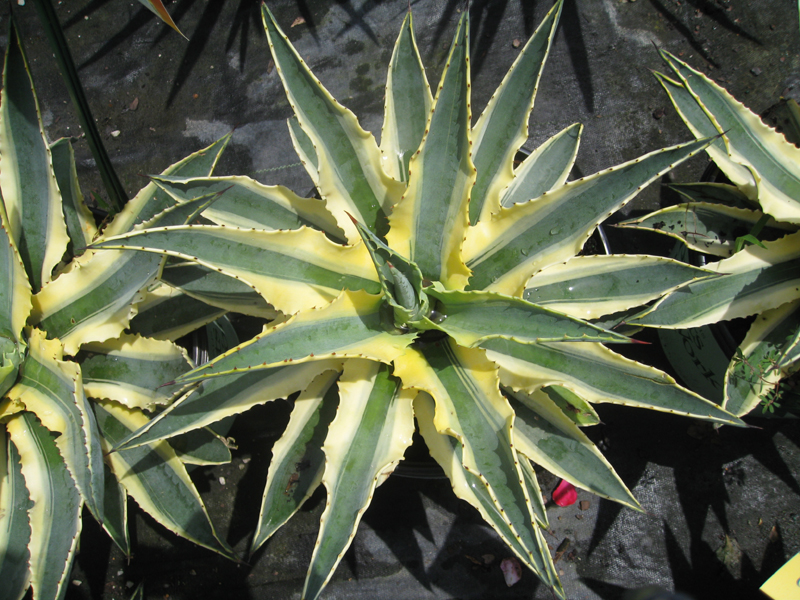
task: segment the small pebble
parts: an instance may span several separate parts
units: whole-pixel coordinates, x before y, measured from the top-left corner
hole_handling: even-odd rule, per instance
[[[80,580],[75,579],[74,581],[73,579],[71,583],[75,586],[80,586],[82,583],[82,581]]]
[[[762,71],[759,67],[755,67],[751,69],[751,73],[755,76],[759,76],[762,72]]]
[[[226,483],[226,481],[224,477],[219,477],[219,483],[224,486]]]

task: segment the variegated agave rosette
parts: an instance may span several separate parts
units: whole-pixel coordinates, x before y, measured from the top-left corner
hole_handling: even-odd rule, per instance
[[[558,596],[564,595],[540,529],[548,523],[532,461],[578,486],[637,509],[637,501],[579,427],[599,422],[591,403],[610,402],[696,416],[720,423],[740,423],[736,418],[678,385],[666,374],[617,355],[601,343],[631,341],[588,320],[643,304],[709,273],[675,261],[645,256],[575,256],[598,224],[636,195],[639,189],[708,145],[707,140],[668,148],[568,184],[581,129],[575,124],[549,140],[514,169],[514,155],[527,138],[527,121],[561,10],[558,1],[528,42],[476,124],[471,125],[468,14],[461,18],[435,98],[431,94],[414,38],[410,12],[402,26],[389,67],[381,145],[324,88],[296,52],[265,6],[262,14],[272,54],[295,116],[288,120],[294,145],[322,199],[302,199],[281,186],[262,186],[246,178],[156,177],[155,182],[180,202],[221,193],[203,215],[216,224],[151,228],[94,244],[95,248],[140,250],[188,260],[249,284],[283,315],[248,342],[174,381],[199,386],[116,447],[121,451],[190,431],[271,400],[297,393],[286,432],[275,444],[252,548],[259,548],[322,483],[328,494],[303,596],[317,599],[349,545],[374,492],[402,459],[416,426],[459,497],[473,505],[516,554]]]
[[[785,378],[800,368],[800,205],[800,150],[714,82],[667,52],[660,53],[675,77],[656,74],[684,122],[698,139],[720,136],[705,150],[731,183],[701,183],[675,186],[690,201],[620,224],[665,233],[713,259],[706,268],[725,276],[696,281],[668,295],[631,322],[650,327],[677,329],[700,327],[720,321],[757,315],[725,374],[723,407],[739,416],[749,413]]]
[[[187,296],[156,281],[163,259],[158,256],[118,252],[82,251],[94,240],[103,238],[81,196],[70,139],[48,143],[24,52],[12,23],[5,58],[0,106],[0,435],[0,598],[18,600],[32,587],[35,600],[63,598],[81,530],[81,511],[85,505],[124,552],[130,554],[127,520],[127,495],[168,529],[231,558],[236,558],[226,543],[217,537],[198,493],[187,474],[184,463],[216,463],[231,459],[223,441],[206,429],[195,435],[106,455],[113,446],[149,421],[144,410],[170,403],[176,390],[157,390],[159,383],[189,371],[193,366],[184,351],[167,339],[215,319],[224,312],[197,301],[192,319],[175,312],[168,326],[157,324],[146,307]],[[207,198],[178,206],[151,182],[108,225],[106,232],[120,234],[142,224],[183,224],[208,202]],[[209,175],[227,139],[168,168],[164,174]]]

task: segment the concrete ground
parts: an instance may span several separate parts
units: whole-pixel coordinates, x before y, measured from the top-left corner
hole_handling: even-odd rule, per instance
[[[555,550],[570,540],[557,565],[570,599],[620,598],[624,590],[654,584],[684,592],[696,598],[753,598],[759,585],[800,548],[800,431],[796,421],[756,422],[762,429],[714,431],[686,419],[600,406],[604,424],[590,432],[647,511],[635,513],[581,492],[588,509],[551,507],[549,542]],[[56,5],[111,158],[131,196],[143,185],[144,179],[235,128],[234,136],[217,174],[247,174],[267,183],[282,183],[304,195],[312,185],[292,153],[285,120],[291,114],[270,59],[255,0],[178,0],[168,5],[189,40],[177,36],[131,0],[70,0]],[[530,149],[575,121],[586,125],[574,175],[581,176],[690,137],[650,72],[662,68],[654,44],[675,54],[716,79],[756,112],[767,110],[781,95],[800,99],[800,37],[796,8],[787,1],[733,2],[729,0],[566,0],[561,25],[541,84],[526,146]],[[529,572],[514,587],[506,588],[498,563],[510,553],[470,507],[455,499],[446,480],[392,477],[378,490],[353,543],[323,598],[462,599],[549,598]],[[235,565],[168,534],[138,510],[131,522],[136,551],[129,565],[88,517],[67,599],[127,599],[134,584],[145,582],[147,599],[221,598],[264,599],[299,598],[324,501],[320,494],[244,565]],[[409,0],[273,0],[269,5],[305,60],[335,97],[358,114],[363,126],[379,135],[386,65]],[[213,517],[228,541],[244,554],[256,520],[271,447],[286,412],[278,405],[253,411],[233,432],[240,445],[232,464],[193,472]],[[477,116],[517,54],[514,40],[526,40],[552,3],[541,0],[477,0],[472,3],[473,113]],[[50,58],[32,6],[14,6],[29,54],[50,139],[80,133],[69,99]],[[438,79],[463,1],[411,1],[419,47],[432,84]],[[80,142],[77,153],[85,192],[102,193],[88,149]],[[627,211],[651,210],[668,199],[660,186],[650,186]],[[671,175],[678,181],[695,181],[707,163],[703,156]],[[557,481],[543,475],[543,483],[550,491]],[[0,8],[4,32],[8,7]]]

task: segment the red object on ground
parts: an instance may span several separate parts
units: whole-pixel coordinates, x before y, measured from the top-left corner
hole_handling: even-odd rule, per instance
[[[558,505],[564,507],[569,506],[575,503],[577,499],[577,492],[574,486],[565,480],[562,480],[553,492],[552,497],[554,502]]]

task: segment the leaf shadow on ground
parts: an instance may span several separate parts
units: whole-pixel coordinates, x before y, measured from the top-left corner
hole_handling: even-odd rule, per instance
[[[604,454],[631,489],[648,477],[648,464],[665,467],[671,470],[685,528],[666,504],[655,507],[659,514],[647,514],[645,518],[664,520],[650,532],[662,531],[667,560],[675,589],[697,598],[723,597],[730,598],[752,598],[758,593],[758,587],[788,559],[778,523],[770,538],[758,541],[760,555],[753,556],[743,551],[732,574],[718,555],[724,539],[714,548],[702,535],[712,512],[725,534],[733,538],[747,535],[741,514],[730,513],[731,491],[748,494],[747,485],[754,485],[752,466],[746,459],[750,457],[763,469],[790,489],[795,496],[800,496],[800,489],[793,470],[786,462],[778,448],[777,436],[784,436],[800,447],[800,433],[796,422],[758,420],[761,430],[726,427],[716,431],[712,426],[687,419],[616,407],[600,407],[603,423],[596,432],[586,432],[606,447]],[[606,545],[623,508],[612,502],[602,501],[586,557]],[[623,589],[596,578],[596,571],[582,581],[604,598],[618,597]],[[765,537],[774,523],[765,523],[763,527]],[[750,517],[758,521],[759,515],[754,512]],[[645,510],[654,510],[653,506],[645,506]],[[658,544],[659,540],[651,539],[651,543]]]

